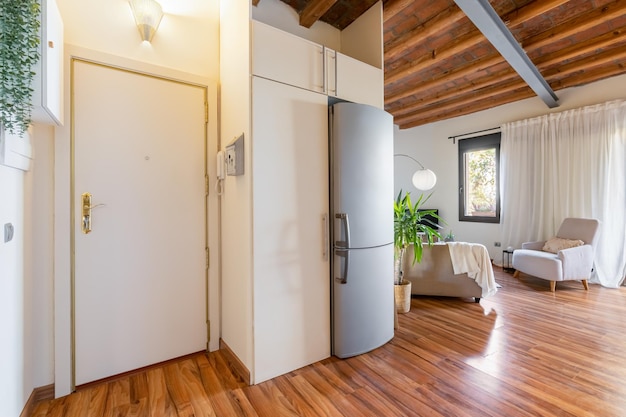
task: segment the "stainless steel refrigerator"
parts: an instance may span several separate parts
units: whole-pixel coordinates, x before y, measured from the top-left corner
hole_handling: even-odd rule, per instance
[[[331,184],[331,206],[333,254],[331,265],[332,295],[332,352],[336,357],[344,358],[367,352],[383,345],[394,336],[393,253],[393,120],[391,115],[380,109],[366,105],[342,102],[332,105],[329,112]]]

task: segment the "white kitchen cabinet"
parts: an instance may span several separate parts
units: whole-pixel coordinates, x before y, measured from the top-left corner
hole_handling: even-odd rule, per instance
[[[357,103],[368,104],[380,108],[384,108],[384,88],[383,71],[380,69],[345,55],[338,52],[336,54],[336,96],[345,100]]]
[[[40,60],[35,70],[35,75],[33,81],[33,100],[32,120],[39,123],[63,125],[63,22],[55,0],[42,0],[41,6],[40,49]]]
[[[258,77],[252,77],[252,132],[253,220],[254,368],[254,383],[258,383],[323,359],[330,356],[330,305],[328,215],[329,207],[328,126],[327,96]]]
[[[265,78],[282,82],[294,86],[321,93],[325,93],[323,68],[324,58],[324,48],[320,45],[257,21],[252,21],[252,74]]]
[[[384,106],[383,70],[377,68],[343,54],[257,21],[252,22],[253,31],[252,74],[258,76],[353,102],[367,104],[380,108]]]

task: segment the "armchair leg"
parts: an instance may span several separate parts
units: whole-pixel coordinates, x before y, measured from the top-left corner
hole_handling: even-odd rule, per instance
[[[556,281],[550,281],[550,288],[551,292],[555,292],[556,286]]]
[[[515,270],[514,274],[513,275],[514,278],[518,278],[520,273],[519,270]]]
[[[588,281],[586,280],[582,280],[582,283],[584,287],[584,289],[588,291],[589,290]]]

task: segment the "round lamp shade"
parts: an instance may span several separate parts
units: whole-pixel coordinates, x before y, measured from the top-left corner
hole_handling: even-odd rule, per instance
[[[412,181],[413,185],[418,189],[424,191],[430,190],[435,186],[437,178],[434,172],[428,169],[420,169],[413,174]]]

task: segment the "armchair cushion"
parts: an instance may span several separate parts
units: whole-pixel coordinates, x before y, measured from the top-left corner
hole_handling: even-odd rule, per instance
[[[553,237],[546,242],[542,248],[543,251],[550,252],[556,254],[563,249],[567,249],[584,245],[584,241],[577,239],[568,239]]]
[[[519,249],[514,251],[513,258],[513,267],[528,274],[550,280],[559,281],[563,281],[563,275],[562,260],[555,254],[548,252],[538,250],[526,249]]]

